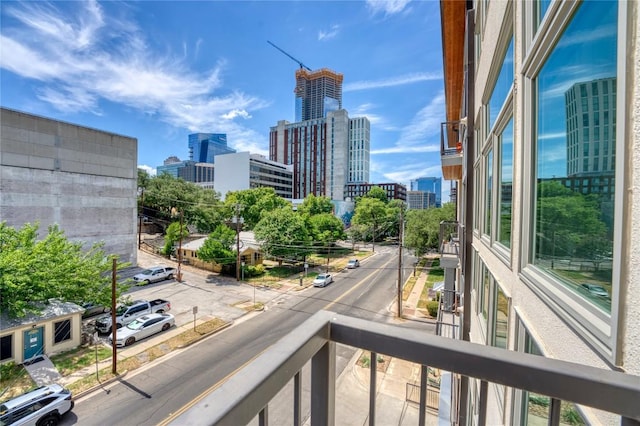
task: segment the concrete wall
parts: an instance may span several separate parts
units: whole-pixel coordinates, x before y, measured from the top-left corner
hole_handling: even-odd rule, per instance
[[[223,201],[229,191],[237,191],[250,189],[250,152],[238,152],[240,153],[226,154],[216,156],[214,184],[215,191],[219,192]]]
[[[87,249],[95,242],[104,241],[106,254],[119,254],[121,261],[136,263],[137,140],[135,139],[2,108],[0,112],[1,131],[0,139],[0,219],[16,229],[27,223],[40,222],[40,235],[44,234],[49,225],[58,224],[70,240],[82,241]]]

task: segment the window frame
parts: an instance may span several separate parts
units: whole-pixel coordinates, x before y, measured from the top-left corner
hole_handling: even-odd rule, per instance
[[[71,318],[65,318],[67,319],[62,319],[53,322],[52,326],[53,330],[53,345],[64,344],[64,343],[72,340],[73,322]],[[65,332],[68,326],[68,333],[62,338],[58,339],[58,332],[60,331]]]
[[[606,312],[588,303],[580,303],[572,290],[531,262],[534,240],[533,234],[536,222],[534,207],[531,214],[520,215],[523,230],[519,246],[521,253],[519,266],[523,282],[576,332],[607,360],[616,366],[622,363],[622,342],[618,341],[618,326],[621,314],[619,294],[622,263],[621,253],[623,240],[622,227],[624,218],[622,208],[618,207],[614,209],[611,313]],[[524,40],[528,47],[522,63],[523,95],[521,144],[531,150],[523,153],[521,165],[523,176],[533,176],[532,181],[522,185],[522,206],[535,206],[537,176],[536,172],[537,158],[536,129],[537,125],[536,80],[544,66],[583,2],[565,2],[553,1],[534,35],[533,16],[530,12],[524,19],[529,39]],[[626,53],[625,48],[629,30],[627,23],[628,4],[618,2],[617,19],[617,44],[616,73],[617,87],[616,110],[616,134],[613,146],[618,152],[625,153],[624,136],[627,132],[624,114],[627,85],[625,70]],[[624,205],[627,198],[624,193],[624,178],[626,171],[623,155],[616,155],[615,160],[615,199],[618,206]]]

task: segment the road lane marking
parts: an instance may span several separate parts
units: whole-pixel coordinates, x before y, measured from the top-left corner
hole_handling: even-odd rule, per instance
[[[165,420],[158,424],[158,426],[165,426],[187,411],[211,393],[221,386],[234,375],[256,359],[273,346],[273,343],[267,347],[223,378],[197,396],[192,400],[186,404],[177,411],[169,415]],[[383,267],[379,268],[364,278],[350,289],[335,300],[322,307],[324,311],[336,304],[375,275],[379,273],[390,263],[395,260],[392,258],[383,265]]]

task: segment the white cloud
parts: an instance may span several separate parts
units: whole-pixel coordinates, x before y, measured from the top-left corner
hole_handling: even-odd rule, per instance
[[[154,115],[161,121],[177,127],[195,131],[211,128],[228,133],[230,139],[237,135],[263,142],[266,137],[247,131],[233,121],[236,117],[251,118],[250,111],[266,107],[268,103],[256,97],[240,92],[223,91],[223,74],[226,68],[225,60],[219,61],[214,68],[202,73],[192,71],[185,62],[186,46],[182,57],[161,56],[154,53],[136,24],[123,16],[113,17],[107,16],[97,2],[74,2],[73,13],[60,10],[55,3],[27,2],[6,9],[6,13],[21,22],[22,26],[3,27],[1,67],[25,78],[37,80],[40,86],[36,90],[36,97],[64,112],[85,111],[100,115],[100,102],[104,100],[134,108],[144,113]],[[200,38],[196,43],[195,50],[197,56],[203,42]]]
[[[137,168],[146,171],[149,175],[154,176],[156,175],[156,169],[157,168],[146,165],[138,165]]]
[[[343,92],[348,92],[381,88],[398,86],[403,85],[426,81],[430,81],[442,79],[442,73],[433,73],[425,72],[423,73],[415,73],[384,79],[383,80],[361,81],[345,84],[343,87]]]
[[[367,0],[367,5],[371,10],[373,14],[382,13],[386,15],[391,15],[402,12],[408,4],[409,4],[410,0]]]
[[[319,41],[332,39],[332,38],[336,37],[339,32],[339,25],[337,25],[333,24],[328,31],[319,30],[318,35],[318,39]]]

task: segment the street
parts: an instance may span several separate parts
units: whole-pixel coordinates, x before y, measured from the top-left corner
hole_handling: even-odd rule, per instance
[[[323,309],[371,320],[387,322],[393,321],[394,314],[386,310],[396,295],[397,265],[397,251],[390,248],[380,248],[375,254],[363,262],[361,267],[336,273],[335,282],[324,288],[308,288],[302,291],[290,291],[285,296],[262,291],[257,300],[266,302],[266,310],[186,349],[174,352],[147,366],[133,372],[122,379],[77,400],[74,410],[65,417],[62,424],[102,425],[106,422],[113,425],[146,425],[157,424],[198,396],[213,389],[220,382],[254,358],[318,310]],[[200,312],[224,318],[238,319],[244,312],[230,305],[247,299],[253,291],[252,287],[235,283],[210,283],[186,272],[185,283],[160,283],[135,290],[142,297],[161,297],[172,301],[172,311],[180,321],[191,321],[191,307],[198,304]],[[270,403],[270,419],[277,424],[291,416],[291,398]],[[354,348],[337,347],[337,375],[341,372],[354,353]],[[223,286],[225,296],[210,302],[204,298],[214,292],[208,288],[212,286]],[[424,329],[430,325],[406,321],[403,326]],[[308,379],[303,379],[303,393],[308,396]],[[308,416],[308,397],[303,406]],[[287,395],[287,388],[280,394]],[[404,263],[411,266],[411,260]],[[405,275],[411,272],[407,267]]]

